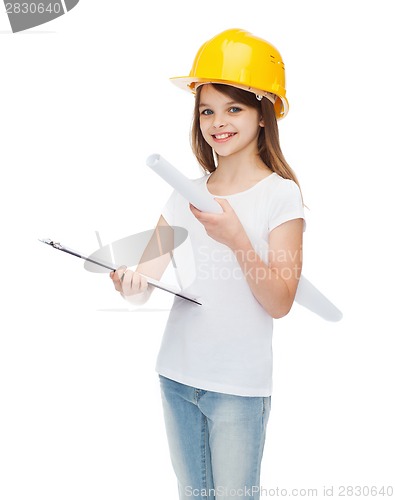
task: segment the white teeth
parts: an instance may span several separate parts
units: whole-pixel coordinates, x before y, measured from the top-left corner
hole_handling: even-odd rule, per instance
[[[215,135],[215,138],[218,139],[224,139],[229,137],[235,134],[224,133],[224,134]]]

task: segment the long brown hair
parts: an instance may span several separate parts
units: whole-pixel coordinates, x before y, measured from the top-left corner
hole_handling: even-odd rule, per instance
[[[263,162],[274,172],[286,179],[291,179],[300,187],[296,175],[285,159],[280,147],[278,127],[274,107],[271,101],[264,97],[260,102],[254,93],[233,86],[221,84],[211,84],[218,91],[228,96],[235,101],[258,110],[264,122],[264,127],[260,127],[260,132],[258,138],[258,149],[259,155]],[[194,154],[205,172],[209,173],[213,172],[216,168],[214,157],[212,149],[205,140],[200,129],[200,115],[199,110],[201,90],[203,86],[199,86],[196,91],[195,104],[191,134],[191,146]]]

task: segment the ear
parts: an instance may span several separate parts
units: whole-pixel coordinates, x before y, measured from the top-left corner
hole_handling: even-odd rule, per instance
[[[264,118],[260,117],[259,125],[260,127],[264,127],[265,126],[264,123],[263,119]]]

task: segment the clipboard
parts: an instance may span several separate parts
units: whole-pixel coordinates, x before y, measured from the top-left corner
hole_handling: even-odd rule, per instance
[[[94,259],[84,255],[77,251],[60,244],[59,242],[55,242],[51,239],[47,238],[48,239],[39,239],[39,241],[48,245],[56,249],[82,259],[93,263],[97,265],[107,269],[111,271],[116,271],[113,265],[106,262]],[[148,284],[186,300],[194,303],[198,305],[203,305],[196,298],[186,294],[182,293],[178,290],[170,286],[145,275],[141,275],[146,278]]]

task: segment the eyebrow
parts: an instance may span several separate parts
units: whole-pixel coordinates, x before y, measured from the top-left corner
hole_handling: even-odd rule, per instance
[[[230,101],[223,104],[226,106],[238,104],[238,105],[242,105],[243,104],[237,101]],[[200,103],[199,105],[199,109],[201,107],[210,107],[210,104],[202,103]]]

